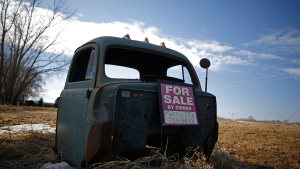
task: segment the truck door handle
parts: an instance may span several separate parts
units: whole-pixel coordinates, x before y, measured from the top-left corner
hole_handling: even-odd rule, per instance
[[[88,89],[86,94],[86,98],[88,98],[89,99],[91,95],[92,90],[90,90]]]

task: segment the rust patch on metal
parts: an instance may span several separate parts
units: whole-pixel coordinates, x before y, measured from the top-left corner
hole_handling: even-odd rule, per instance
[[[72,96],[73,98],[76,92],[75,90]]]
[[[134,94],[134,97],[142,97],[144,95],[142,94]]]
[[[95,122],[92,126],[88,137],[88,141],[86,155],[86,167],[90,166],[91,164],[108,161],[112,161],[115,160],[112,149],[113,145],[111,138],[113,135],[113,120],[111,119],[112,120],[101,122]]]

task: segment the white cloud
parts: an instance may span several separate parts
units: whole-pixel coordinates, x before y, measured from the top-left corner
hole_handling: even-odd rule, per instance
[[[291,62],[291,63],[300,64],[300,59],[293,59]]]
[[[57,77],[53,77],[47,80],[46,83],[47,81],[46,85],[43,86],[44,92],[43,90],[43,94],[42,92],[44,102],[54,103],[57,97],[59,97],[63,89],[64,89],[65,81],[67,77],[66,73],[65,75],[64,75]]]
[[[291,75],[292,75],[296,78],[300,78],[300,68],[287,68],[282,70],[290,74]]]
[[[228,45],[220,45],[220,42],[213,40],[203,42],[203,41],[192,39],[194,40],[187,40],[186,43],[191,46],[191,47],[199,50],[203,50],[213,52],[225,52],[229,50],[234,49],[234,48]]]
[[[209,68],[216,71],[220,71],[225,68],[227,68],[223,66],[226,65],[252,65],[252,60],[244,60],[240,58],[234,56],[226,55],[225,56],[221,55],[213,55],[210,57],[206,57],[215,65],[211,65],[211,68]]]
[[[69,49],[65,51],[68,55],[72,55],[76,48],[89,41],[95,38],[102,36],[110,36],[121,37],[129,33],[132,40],[137,40],[142,41],[146,37],[148,37],[150,43],[157,44],[157,45],[164,41],[168,48],[175,50],[182,53],[188,57],[191,62],[194,66],[199,67],[199,62],[201,58],[205,57],[211,60],[212,65],[210,69],[215,71],[225,69],[227,65],[237,64],[248,65],[253,61],[249,60],[245,60],[235,56],[224,55],[223,53],[230,50],[235,49],[227,44],[223,45],[219,42],[215,40],[209,40],[203,41],[195,39],[186,39],[175,37],[173,37],[163,34],[161,30],[155,27],[151,26],[146,27],[144,22],[133,21],[129,23],[125,22],[98,23],[90,22],[85,22],[79,21],[76,17],[72,22],[68,24],[68,26],[63,33],[61,37],[63,40],[60,44],[49,50],[50,52],[59,51],[67,48]],[[53,34],[57,32],[51,30]]]
[[[253,53],[249,51],[245,50],[241,50],[234,52],[235,54],[242,55],[247,55],[245,56],[250,55],[256,55],[256,53]]]
[[[276,31],[272,34],[264,36],[256,40],[253,40],[250,42],[242,44],[245,46],[258,45],[265,46],[274,47],[273,49],[277,51],[282,51],[294,53],[300,53],[300,29],[288,28],[287,29],[279,30]]]
[[[245,56],[247,56],[249,58],[254,58],[254,56],[255,56],[262,59],[273,59],[284,60],[285,58],[278,56],[268,53],[255,53],[245,50],[240,50],[233,53],[235,54]]]
[[[80,13],[76,14],[81,17],[85,16],[84,15]]]
[[[257,54],[257,57],[264,59],[275,59],[284,60],[285,58],[278,56],[268,53],[269,54],[263,53],[259,53],[261,54]]]
[[[247,56],[249,58],[253,58],[253,55],[256,55],[256,53],[253,53],[249,51],[245,50],[240,50],[233,53],[235,54],[245,56]]]
[[[44,92],[43,93],[44,97],[42,98],[44,98],[44,102],[54,103],[57,97],[59,97],[62,91],[63,90],[56,89],[52,89],[54,90],[48,90]]]
[[[274,69],[278,69],[278,67],[274,65],[273,66],[269,66],[267,65],[261,68],[264,70],[269,70]]]

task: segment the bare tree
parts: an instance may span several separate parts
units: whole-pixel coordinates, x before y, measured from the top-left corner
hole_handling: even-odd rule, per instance
[[[250,121],[255,121],[255,118],[253,116],[249,116],[248,119]]]
[[[33,94],[30,87],[37,87],[39,82],[43,82],[42,77],[52,75],[64,71],[67,67],[70,60],[64,55],[62,51],[46,52],[52,47],[58,44],[58,38],[64,28],[57,29],[58,26],[71,19],[75,12],[71,10],[66,0],[53,0],[53,4],[45,8],[41,8],[42,0],[34,0],[28,1],[18,0],[0,0],[0,6],[1,10],[0,15],[0,30],[1,34],[0,55],[0,103],[16,104],[19,98],[27,94]],[[54,29],[59,31],[54,35],[50,36],[48,32]]]

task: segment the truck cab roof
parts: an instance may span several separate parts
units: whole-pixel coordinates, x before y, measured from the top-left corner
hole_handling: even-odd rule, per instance
[[[161,78],[169,80],[173,77],[167,77],[166,71],[171,67],[181,65],[187,68],[189,74],[194,85],[196,89],[201,89],[200,83],[196,73],[191,63],[186,56],[174,50],[162,46],[149,43],[142,41],[132,40],[124,38],[104,36],[96,38],[86,43],[80,47],[75,50],[74,57],[83,48],[92,44],[96,44],[100,50],[98,52],[100,56],[98,63],[99,63],[98,76],[97,80],[100,84],[97,82],[96,86],[100,86],[112,83],[139,82],[150,82],[158,78]],[[120,66],[132,68],[138,70],[140,75],[139,79],[115,79],[107,77],[105,73],[105,66],[107,64]]]

